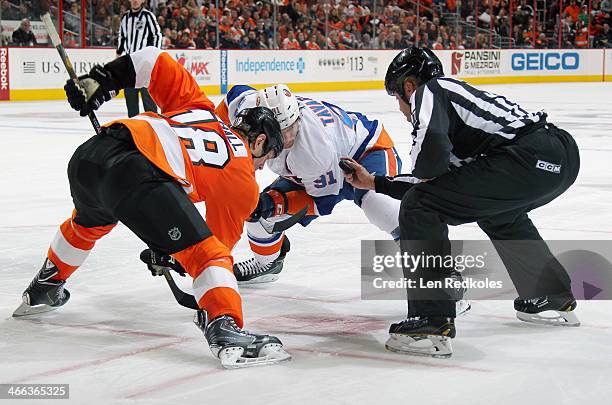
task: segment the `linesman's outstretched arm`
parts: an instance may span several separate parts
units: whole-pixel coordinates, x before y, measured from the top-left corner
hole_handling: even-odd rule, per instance
[[[64,87],[71,107],[79,112],[82,117],[90,112],[99,108],[102,104],[118,94],[121,89],[148,87],[152,97],[163,113],[191,108],[198,109],[214,110],[214,104],[206,97],[193,77],[175,60],[167,53],[155,47],[147,47],[132,54],[122,56],[103,66],[95,65],[88,74],[79,77],[83,89],[78,88],[72,79],[68,81]]]
[[[351,172],[344,172],[344,176],[347,182],[359,189],[374,190],[375,192],[387,195],[395,199],[401,200],[407,191],[416,184],[428,181],[419,179],[409,174],[400,174],[394,177],[388,176],[374,175],[368,172],[366,169],[353,159],[349,158],[342,158],[355,170]]]

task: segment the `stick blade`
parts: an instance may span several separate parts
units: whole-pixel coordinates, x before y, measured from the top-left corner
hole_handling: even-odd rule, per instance
[[[285,231],[300,221],[305,217],[309,207],[304,207],[299,211],[288,218],[284,220],[276,221],[270,221],[266,219],[260,217],[259,221],[262,226],[267,232],[271,234]]]

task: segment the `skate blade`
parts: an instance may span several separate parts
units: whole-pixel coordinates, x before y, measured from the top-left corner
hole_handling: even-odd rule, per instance
[[[386,349],[393,352],[402,354],[436,358],[450,358],[453,352],[450,338],[434,335],[410,336],[399,334],[391,334],[385,345]]]
[[[274,282],[278,280],[279,278],[279,274],[268,274],[270,275],[265,275],[246,281],[238,281],[238,285],[241,286],[247,286]]]
[[[579,320],[573,311],[545,311],[541,313],[531,314],[517,311],[516,315],[519,320],[529,323],[542,325],[561,326],[569,326],[576,327],[581,325]]]
[[[472,305],[470,300],[460,300],[456,302],[456,315],[457,317],[461,316],[465,316],[471,309]]]
[[[60,307],[55,307],[44,304],[39,305],[31,306],[24,302],[13,312],[12,316],[16,318],[28,316],[35,315],[55,310]]]
[[[292,356],[282,348],[282,345],[276,344],[266,344],[260,351],[260,357],[252,358],[241,357],[244,349],[240,347],[229,347],[221,350],[218,355],[221,362],[222,367],[228,369],[234,369],[268,365],[274,364],[290,360]]]

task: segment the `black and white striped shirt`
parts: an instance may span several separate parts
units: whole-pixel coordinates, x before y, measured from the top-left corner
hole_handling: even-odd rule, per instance
[[[413,136],[411,175],[400,175],[393,179],[381,177],[376,179],[376,191],[388,194],[396,194],[399,199],[410,185],[418,182],[422,179],[431,179],[446,173],[451,166],[459,166],[461,162],[479,157],[499,145],[510,142],[519,134],[528,132],[546,122],[546,114],[542,112],[531,113],[502,96],[478,89],[462,81],[444,77],[438,77],[421,86],[411,95],[410,102],[412,112]],[[393,186],[390,182],[395,182],[397,187]]]
[[[130,10],[122,16],[118,38],[117,53],[121,54],[125,53],[130,54],[142,49],[147,46],[153,46],[161,48],[162,44],[162,33],[155,16],[151,11],[142,8],[135,12]]]

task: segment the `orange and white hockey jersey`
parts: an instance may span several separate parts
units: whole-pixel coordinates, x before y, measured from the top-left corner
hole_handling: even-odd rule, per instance
[[[130,55],[136,72],[135,88],[148,87],[150,94],[161,110],[161,114],[146,113],[127,119],[119,119],[104,126],[120,123],[129,128],[137,148],[150,161],[181,184],[193,202],[206,202],[206,221],[213,234],[231,250],[242,234],[244,222],[257,205],[259,189],[255,179],[253,160],[248,145],[214,114],[214,104],[207,98],[191,75],[167,53],[157,48],[148,47]]]

